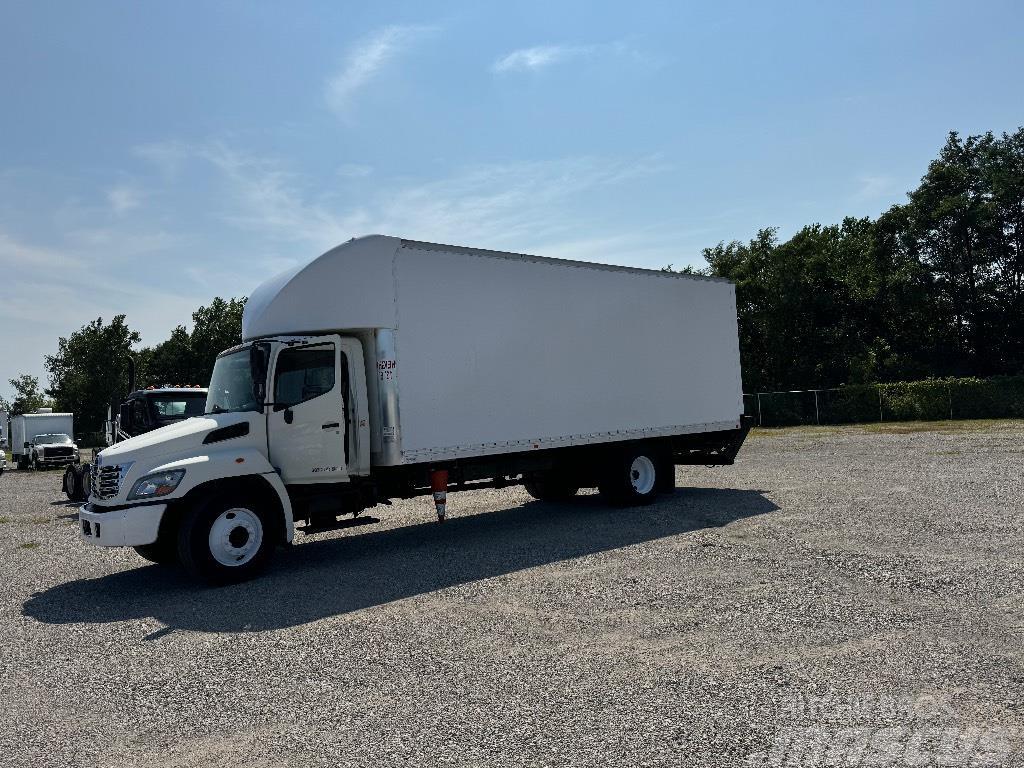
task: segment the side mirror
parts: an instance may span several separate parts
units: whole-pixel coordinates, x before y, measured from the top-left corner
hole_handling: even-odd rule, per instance
[[[267,370],[269,362],[269,345],[261,342],[250,346],[250,364],[253,382],[252,393],[255,400],[262,407],[266,398],[266,386]]]
[[[27,441],[25,442],[24,443],[23,448],[27,448],[26,449],[31,447],[31,443]]]

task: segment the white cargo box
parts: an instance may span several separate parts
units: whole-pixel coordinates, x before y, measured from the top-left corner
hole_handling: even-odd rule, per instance
[[[380,329],[394,330],[394,360],[381,359],[381,345],[366,344],[372,401],[378,401],[384,375],[397,390],[398,422],[389,438],[397,441],[396,462],[409,463],[738,428],[743,410],[734,285],[725,280],[372,236],[353,240],[260,286],[247,303],[242,329],[245,340],[283,334],[354,333],[366,339]]]

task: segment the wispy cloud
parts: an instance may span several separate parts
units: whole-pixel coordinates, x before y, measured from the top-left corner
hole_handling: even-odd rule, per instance
[[[589,54],[594,49],[590,46],[546,45],[515,50],[497,60],[493,66],[493,70],[500,73],[518,71],[537,71],[564,60]]]
[[[624,40],[610,43],[584,45],[576,44],[553,44],[517,49],[497,59],[492,66],[492,70],[497,73],[530,72],[538,72],[560,63],[575,59],[618,56],[625,56],[640,61],[646,58]]]
[[[581,230],[594,231],[595,222],[583,221],[576,205],[581,197],[664,171],[668,166],[657,156],[629,159],[574,157],[543,161],[475,165],[461,168],[442,178],[423,181],[380,179],[370,192],[353,204],[340,204],[336,198],[312,194],[303,178],[286,170],[281,163],[217,144],[201,150],[201,156],[215,166],[228,182],[230,193],[223,221],[251,232],[261,232],[268,240],[300,246],[286,249],[307,256],[358,235],[376,233],[511,249],[542,248],[545,244],[568,241]]]
[[[381,29],[358,42],[349,53],[342,68],[327,81],[324,94],[328,105],[339,117],[349,118],[353,97],[382,68],[412,42],[436,30],[435,26],[413,25],[395,25]]]
[[[131,210],[139,207],[142,203],[143,195],[139,189],[133,185],[124,183],[116,185],[107,191],[107,199],[112,211],[117,215],[122,215]]]

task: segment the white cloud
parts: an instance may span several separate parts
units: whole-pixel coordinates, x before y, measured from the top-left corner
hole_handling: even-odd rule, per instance
[[[352,100],[356,92],[361,88],[383,67],[407,46],[420,37],[437,29],[431,26],[396,25],[381,29],[357,43],[349,53],[342,68],[328,80],[325,89],[325,96],[328,106],[341,117],[347,118],[350,114]]]
[[[553,44],[517,49],[497,59],[492,66],[494,73],[540,72],[554,65],[577,59],[609,60],[613,59],[626,61],[634,65],[649,68],[658,68],[665,63],[639,50],[628,40],[620,40],[615,42],[585,45],[573,44]]]
[[[233,198],[233,207],[222,216],[227,222],[250,231],[259,231],[276,240],[305,243],[314,249],[325,249],[349,239],[353,230],[359,230],[362,223],[358,214],[340,214],[309,198],[303,191],[300,178],[284,169],[276,161],[243,153],[232,149],[223,144],[214,144],[200,150],[199,156],[208,161],[221,172],[228,182]]]
[[[142,202],[143,198],[142,192],[132,185],[128,184],[118,184],[107,191],[107,198],[112,211],[117,215],[121,215],[140,206]]]
[[[538,71],[556,63],[575,57],[586,56],[595,51],[595,46],[561,45],[546,45],[516,50],[498,59],[493,66],[493,70],[499,73],[521,71]]]

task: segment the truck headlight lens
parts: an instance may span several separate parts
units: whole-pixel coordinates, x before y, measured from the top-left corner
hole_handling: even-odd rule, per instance
[[[127,498],[129,500],[156,498],[172,493],[180,483],[185,473],[184,469],[152,474],[145,476],[136,482]]]

